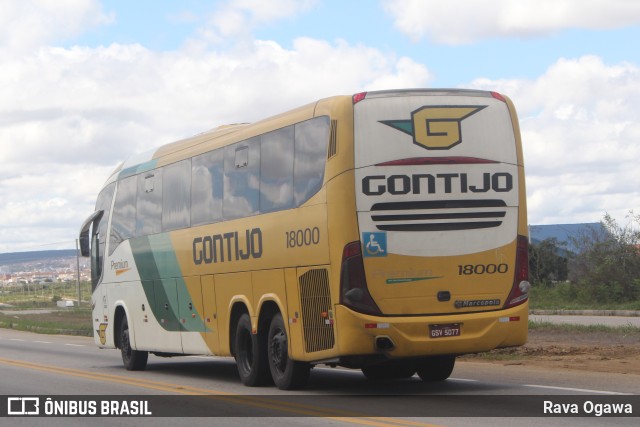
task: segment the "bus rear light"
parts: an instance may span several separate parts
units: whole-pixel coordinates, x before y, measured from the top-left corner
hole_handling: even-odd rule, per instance
[[[499,100],[503,102],[506,102],[506,98],[501,94],[497,92],[490,92],[492,97]]]
[[[356,241],[348,244],[344,247],[342,259],[340,285],[340,303],[350,308],[355,311],[366,314],[378,315],[382,314],[368,291],[366,280],[362,255],[360,241]]]
[[[364,326],[365,329],[388,329],[390,328],[390,324],[388,323],[366,323]]]
[[[355,94],[352,96],[353,102],[354,105],[363,100],[364,100],[367,94],[367,92],[363,92]]]
[[[517,239],[516,260],[516,266],[514,279],[511,291],[506,301],[504,308],[510,308],[521,304],[528,300],[530,285],[528,278],[529,274],[528,255],[528,241],[527,237],[519,235]]]

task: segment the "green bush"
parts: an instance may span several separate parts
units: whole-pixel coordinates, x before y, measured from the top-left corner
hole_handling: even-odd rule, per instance
[[[573,253],[566,252],[556,240],[549,239],[530,247],[530,279],[533,284],[531,305],[535,308],[563,308],[568,309],[576,307],[599,309],[605,307],[640,307],[640,216],[629,213],[630,223],[620,226],[608,213],[602,220],[602,227],[594,227],[586,230],[579,236],[575,236],[572,240],[573,246],[578,249]]]
[[[590,233],[575,240],[579,251],[572,259],[570,265],[570,279],[583,287],[593,302],[613,303],[638,300],[638,279],[640,275],[640,252],[637,247],[640,242],[640,232],[630,225],[620,226],[607,214],[602,222],[608,233]],[[635,222],[639,220],[634,217]]]

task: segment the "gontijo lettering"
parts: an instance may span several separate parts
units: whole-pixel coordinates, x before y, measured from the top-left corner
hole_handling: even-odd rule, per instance
[[[510,192],[513,188],[513,176],[509,173],[499,172],[501,173],[483,173],[481,177],[471,177],[466,173],[419,174],[407,175],[377,175],[367,176],[362,179],[362,192],[369,196],[381,195],[388,193],[392,195],[419,194],[431,194],[442,193],[449,194],[453,192],[468,193],[485,193],[491,190],[495,192]]]
[[[193,260],[196,265],[223,262],[246,260],[252,258],[256,259],[262,257],[262,233],[260,228],[246,229],[243,235],[236,231],[193,238]]]

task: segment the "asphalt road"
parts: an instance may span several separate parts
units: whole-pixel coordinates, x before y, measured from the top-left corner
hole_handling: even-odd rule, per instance
[[[576,403],[582,411],[584,402],[610,398],[631,404],[635,415],[640,412],[640,396],[640,383],[640,376],[603,374],[566,370],[549,370],[513,364],[491,364],[459,361],[451,378],[443,383],[425,384],[416,376],[407,380],[375,382],[367,381],[359,371],[318,367],[313,370],[308,387],[301,391],[285,393],[272,387],[248,388],[241,385],[232,359],[220,358],[184,357],[167,359],[151,356],[147,370],[142,372],[128,372],[123,369],[118,351],[97,349],[90,338],[43,335],[0,329],[0,396],[40,396],[58,399],[99,399],[103,396],[122,395],[123,399],[169,398],[152,409],[157,413],[165,410],[178,411],[180,418],[143,418],[121,417],[89,418],[13,417],[0,420],[0,424],[16,426],[152,425],[157,426],[194,425],[239,425],[260,426],[277,424],[281,426],[298,425],[320,426],[350,425],[386,427],[391,426],[505,426],[520,425],[597,426],[606,425],[637,426],[639,418],[514,418],[523,413],[543,416],[542,401]],[[210,414],[223,415],[210,418],[196,418],[189,415]],[[207,396],[198,398],[188,397],[194,394]]]

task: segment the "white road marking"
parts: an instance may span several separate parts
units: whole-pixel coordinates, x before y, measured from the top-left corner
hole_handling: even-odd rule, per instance
[[[26,341],[22,339],[12,338],[8,340],[15,341],[24,342]]]
[[[39,341],[37,340],[33,342],[37,343],[50,344],[53,342],[42,341]]]
[[[449,378],[449,380],[463,382],[479,382],[479,380],[472,379],[456,378]]]
[[[63,345],[67,346],[80,347],[84,347],[84,345],[72,344],[67,343]]]
[[[561,391],[580,392],[598,394],[621,395],[626,395],[630,393],[625,393],[609,391],[595,390],[587,389],[573,388],[553,386],[535,385],[525,384],[524,387],[539,388],[546,389],[561,390]]]

